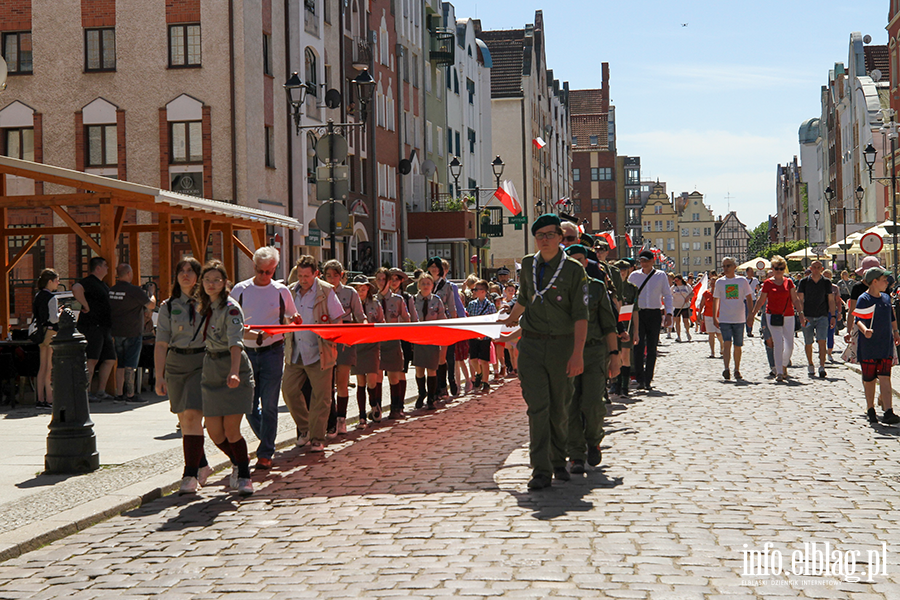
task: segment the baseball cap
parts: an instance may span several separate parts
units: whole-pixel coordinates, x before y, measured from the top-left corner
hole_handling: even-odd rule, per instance
[[[892,274],[888,271],[879,266],[875,266],[870,268],[865,271],[864,280],[866,284],[871,284],[875,280],[883,276]]]

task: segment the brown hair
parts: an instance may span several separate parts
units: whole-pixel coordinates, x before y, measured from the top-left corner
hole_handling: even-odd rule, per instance
[[[177,264],[175,268],[175,280],[171,292],[170,299],[178,298],[182,293],[180,285],[178,282],[178,273],[182,270],[185,265],[190,265],[197,278],[197,282],[194,287],[194,288],[185,292],[185,296],[196,296],[196,291],[200,281],[202,266],[198,260],[189,256],[181,259]]]
[[[308,255],[301,255],[297,260],[295,268],[299,270],[301,268],[309,268],[314,272],[318,271],[318,263],[314,256]]]
[[[49,268],[43,270],[38,278],[37,287],[39,291],[45,289],[49,282],[59,278],[59,274],[54,270]]]
[[[202,280],[206,273],[217,271],[221,274],[224,281],[224,289],[219,299],[219,307],[224,307],[227,302],[227,298],[230,292],[231,288],[224,265],[220,260],[211,260],[204,265],[201,272],[200,279]],[[211,298],[206,292],[204,287],[201,282],[197,287],[197,298],[199,302],[199,307],[198,311],[202,314],[212,310]]]
[[[430,281],[433,289],[434,285],[434,278],[431,274],[427,272],[423,272],[419,277],[416,282],[417,284],[417,288],[421,290],[421,283],[426,280]]]

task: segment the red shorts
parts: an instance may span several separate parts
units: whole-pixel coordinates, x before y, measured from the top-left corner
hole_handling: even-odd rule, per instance
[[[862,378],[864,382],[874,381],[878,376],[890,376],[893,361],[892,358],[883,359],[861,360],[860,363],[862,374]]]

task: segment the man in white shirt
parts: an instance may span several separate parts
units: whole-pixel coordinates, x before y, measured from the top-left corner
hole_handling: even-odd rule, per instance
[[[250,426],[260,441],[257,451],[257,469],[271,469],[275,447],[275,440],[277,432],[278,406],[284,363],[284,336],[249,330],[245,333],[243,343],[253,369],[255,385],[253,407],[247,416]],[[235,285],[230,295],[239,302],[243,311],[245,323],[255,325],[283,324],[294,320],[297,314],[292,295],[286,286],[272,280],[280,261],[279,251],[272,247],[261,247],[254,253],[253,260],[256,275]]]
[[[735,380],[743,380],[740,371],[740,363],[742,354],[743,336],[747,321],[747,317],[753,306],[753,299],[751,287],[746,278],[736,275],[737,263],[733,257],[724,257],[722,264],[724,276],[717,279],[713,294],[713,323],[721,332],[723,343],[723,352],[724,367],[723,376],[726,380],[730,380],[730,370],[731,350],[733,346]]]
[[[639,313],[637,337],[634,347],[634,370],[639,389],[650,390],[656,363],[660,331],[663,326],[670,327],[673,322],[673,299],[667,276],[664,272],[654,269],[654,256],[651,250],[642,250],[639,255],[641,269],[632,273],[627,280],[639,288],[637,306]],[[663,321],[661,308],[664,304],[665,320]],[[646,364],[644,357],[646,349]]]
[[[754,302],[756,300],[760,283],[759,279],[755,277],[755,271],[752,267],[748,267],[745,271],[747,280],[751,290],[751,295]],[[754,336],[751,326],[747,326],[747,334],[749,338]]]
[[[298,428],[297,446],[304,446],[308,441],[312,452],[324,452],[328,418],[330,413],[333,372],[337,357],[337,350],[334,344],[323,340],[312,331],[293,332],[290,339],[286,340],[286,356],[282,390],[285,401]],[[331,285],[318,279],[319,272],[317,262],[313,256],[305,255],[298,260],[296,267],[297,282],[289,287],[302,324],[326,324],[341,322],[344,310]],[[309,407],[305,402],[301,390],[308,378],[312,389]]]

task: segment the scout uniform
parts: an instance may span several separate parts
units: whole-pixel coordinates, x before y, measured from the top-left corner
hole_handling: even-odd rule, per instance
[[[351,375],[364,375],[373,373],[377,373],[381,370],[380,365],[380,342],[367,343],[357,344],[357,358],[356,365],[351,368]],[[367,322],[371,324],[385,322],[384,313],[380,304],[376,299],[369,297],[362,307]]]
[[[637,315],[637,305],[638,287],[626,279],[622,279],[622,290],[621,301],[623,306],[632,305],[634,309],[632,313],[632,318],[630,322],[618,323],[619,333],[628,332],[630,337],[628,341],[619,340],[619,347],[622,352],[630,354],[633,350],[634,343],[633,339],[635,330],[634,321]],[[617,390],[620,395],[625,396],[629,396],[630,376],[630,372],[631,366],[630,365],[623,365],[619,376]],[[614,264],[620,271],[635,266],[630,259],[623,259]]]
[[[607,345],[606,336],[616,332],[616,322],[606,285],[597,279],[588,278],[588,330],[583,354],[584,370],[582,374],[574,378],[574,391],[568,413],[568,434],[567,449],[570,460],[584,461],[587,457],[592,467],[599,463],[599,454],[598,447],[604,436],[603,421],[606,415],[606,403],[604,399],[609,362],[610,350]],[[586,448],[591,449],[586,456]]]
[[[358,294],[353,287],[340,285],[334,287],[334,291],[344,310],[344,315],[339,322],[344,323],[362,323],[364,319],[362,308]],[[352,366],[356,364],[356,347],[343,344],[337,344],[337,365]]]
[[[229,296],[223,306],[219,301],[207,311],[204,326],[205,353],[203,364],[201,384],[203,412],[204,416],[223,416],[249,413],[252,408],[254,383],[252,371],[248,356],[243,350],[244,319],[242,311],[238,303]],[[235,346],[241,347],[240,384],[235,388],[228,388],[227,380],[231,367],[231,356],[230,349]]]
[[[567,411],[573,389],[572,382],[566,373],[567,364],[573,352],[575,321],[587,320],[589,294],[585,270],[580,263],[560,252],[551,260],[545,262],[540,253],[523,257],[518,302],[525,309],[519,321],[522,333],[519,343],[518,372],[524,399],[528,407],[530,438],[530,459],[534,475],[549,478],[555,469],[565,469],[566,461]],[[532,234],[542,227],[561,223],[555,214],[545,214],[532,224]]]
[[[407,323],[411,321],[406,301],[402,295],[393,293],[388,288],[381,300],[384,323]],[[404,371],[402,347],[399,340],[381,342],[381,369],[388,372],[400,372]]]
[[[206,345],[201,331],[205,320],[197,314],[195,299],[182,293],[176,298],[169,298],[160,306],[157,328],[156,341],[169,344],[165,362],[165,377],[171,412],[177,414],[189,409],[202,411],[201,379]]]
[[[447,318],[443,303],[436,295],[432,294],[427,298],[418,293],[415,298],[415,308],[421,322],[440,320]],[[413,366],[436,372],[439,366],[441,347],[434,345],[413,344]],[[421,409],[427,396],[427,405],[429,409],[433,409],[437,394],[437,376],[426,373],[426,377],[416,377],[419,394],[415,406]]]

